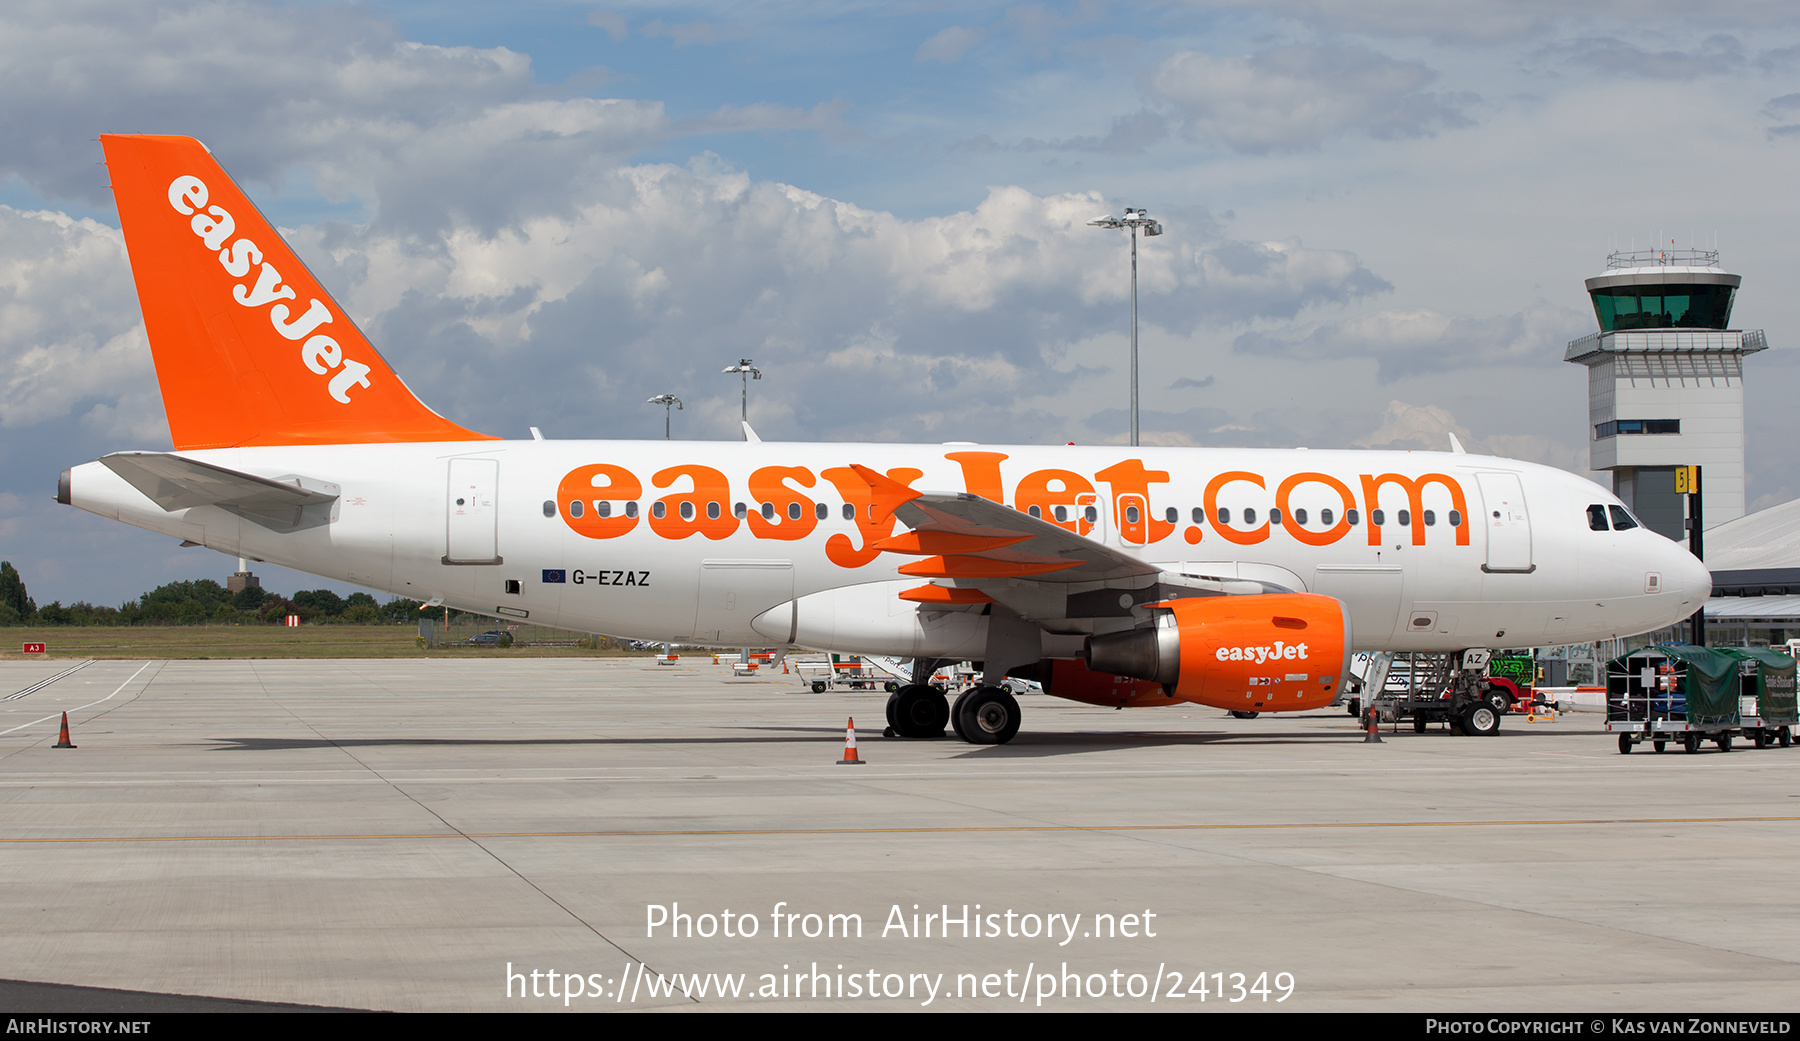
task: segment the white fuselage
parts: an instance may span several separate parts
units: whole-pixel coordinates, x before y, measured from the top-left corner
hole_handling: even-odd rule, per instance
[[[1645,529],[1593,530],[1584,510],[1619,501],[1594,483],[1552,468],[1490,457],[1449,453],[1091,447],[673,442],[488,441],[221,449],[181,453],[188,458],[263,477],[300,477],[340,487],[328,520],[284,532],[213,505],[166,512],[99,462],[72,470],[69,501],[85,510],[216,549],[399,595],[520,620],[624,637],[733,646],[790,644],[821,649],[959,658],[981,656],[986,620],[979,611],[934,610],[896,597],[922,581],[897,572],[910,558],[864,549],[874,532],[844,511],[867,509],[844,468],[861,463],[923,491],[973,492],[1068,524],[1072,530],[1174,573],[1247,580],[1338,597],[1348,605],[1358,650],[1430,650],[1571,643],[1640,633],[1666,626],[1697,611],[1710,590],[1710,574],[1683,548]],[[1115,624],[1078,617],[1038,621],[1050,632],[1081,636]],[[609,469],[570,495],[570,475],[597,463]],[[692,521],[682,518],[680,498],[695,503]]]

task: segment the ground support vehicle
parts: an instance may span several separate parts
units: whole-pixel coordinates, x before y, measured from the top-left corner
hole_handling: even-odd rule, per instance
[[[1711,741],[1722,753],[1732,751],[1734,738],[1745,731],[1742,697],[1742,658],[1717,650],[1682,644],[1663,644],[1631,652],[1607,663],[1607,732],[1617,734],[1620,753],[1627,754],[1647,740],[1658,753],[1675,741],[1690,753],[1698,752],[1704,743]],[[1760,719],[1751,728],[1759,735],[1763,730]],[[1787,689],[1793,689],[1790,671]]]
[[[1411,720],[1415,732],[1424,732],[1431,723],[1444,723],[1457,733],[1485,736],[1498,732],[1502,711],[1495,706],[1492,682],[1484,675],[1489,651],[1476,649],[1454,653],[1432,652],[1395,652],[1378,689],[1372,682],[1369,691],[1378,691],[1368,700],[1364,719],[1397,725],[1401,720]]]
[[[1760,749],[1772,746],[1789,747],[1796,724],[1796,662],[1791,656],[1771,649],[1742,647],[1738,648],[1719,648],[1720,652],[1739,660],[1741,734]]]
[[[823,693],[829,690],[897,690],[900,684],[897,680],[883,674],[859,655],[831,654],[828,661],[804,660],[794,662],[793,667],[803,681],[814,693]]]

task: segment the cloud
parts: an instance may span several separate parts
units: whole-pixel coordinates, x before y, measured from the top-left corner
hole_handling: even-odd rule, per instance
[[[950,64],[961,60],[969,50],[981,42],[986,37],[982,29],[951,26],[939,31],[922,43],[915,55],[915,60],[921,62],[931,61],[941,64]]]
[[[1026,138],[1013,145],[1000,145],[986,134],[952,145],[952,150],[976,152],[997,151],[1033,152],[1042,151],[1066,151],[1117,154],[1137,154],[1168,138],[1167,122],[1155,111],[1144,110],[1116,118],[1105,136],[1082,136],[1049,140]]]
[[[644,25],[640,32],[642,36],[669,38],[676,49],[689,46],[715,44],[720,42],[726,37],[716,25],[701,21],[679,24],[669,24],[657,19]]]
[[[1195,379],[1184,376],[1179,378],[1170,384],[1170,389],[1200,389],[1212,386],[1215,381],[1214,375],[1208,375],[1200,379]]]
[[[103,429],[142,434],[146,406],[153,408],[151,433],[160,422],[160,399],[142,392],[155,381],[120,231],[90,220],[77,220],[56,212],[22,212],[0,205],[0,428],[15,430],[84,413]],[[129,418],[120,422],[121,400]]]
[[[1531,309],[1510,315],[1473,318],[1447,315],[1429,310],[1385,310],[1320,324],[1305,333],[1252,331],[1241,335],[1232,343],[1235,351],[1248,354],[1318,360],[1371,359],[1378,361],[1377,380],[1387,384],[1411,376],[1453,371],[1474,366],[1531,364],[1560,359],[1564,344],[1587,330],[1592,318],[1578,311],[1542,303]]]
[[[1749,59],[1742,43],[1736,36],[1714,33],[1692,50],[1649,51],[1621,39],[1610,37],[1593,37],[1545,48],[1542,55],[1570,65],[1611,75],[1662,80],[1689,80],[1697,77],[1735,72],[1748,65]],[[1783,56],[1780,52],[1771,52],[1771,60],[1779,62]]]
[[[627,36],[628,26],[626,17],[620,13],[601,9],[597,9],[590,12],[587,18],[588,25],[605,30],[614,41],[622,40]]]
[[[1187,136],[1217,140],[1236,151],[1257,154],[1313,148],[1333,135],[1357,129],[1377,138],[1416,137],[1471,123],[1461,110],[1475,98],[1422,91],[1437,76],[1420,62],[1395,60],[1364,48],[1338,46],[1288,46],[1243,57],[1221,57],[1183,50],[1162,61],[1148,77],[1147,90],[1172,104],[1182,115]]]

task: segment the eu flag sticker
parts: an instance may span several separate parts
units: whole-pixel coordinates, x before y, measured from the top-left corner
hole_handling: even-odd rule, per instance
[[[566,582],[566,571],[562,569],[546,569],[542,571],[542,582],[546,584],[560,584]]]

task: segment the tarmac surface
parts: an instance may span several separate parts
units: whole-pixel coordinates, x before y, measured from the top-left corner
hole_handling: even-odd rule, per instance
[[[641,659],[96,662],[21,697],[73,661],[0,664],[0,976],[118,996],[121,992],[373,1010],[875,1009],[1789,1012],[1799,1007],[1800,748],[1620,755],[1595,714],[1531,724],[1510,715],[1493,738],[1389,731],[1373,746],[1341,712],[1238,720],[1199,706],[1116,711],[1027,696],[1023,732],[1005,747],[882,738],[884,692],[804,692],[795,675],[736,679],[699,657],[669,668]],[[90,992],[0,986],[5,1011],[42,1011]],[[841,766],[845,717],[856,716],[862,766]],[[53,749],[66,710],[77,749]]]

